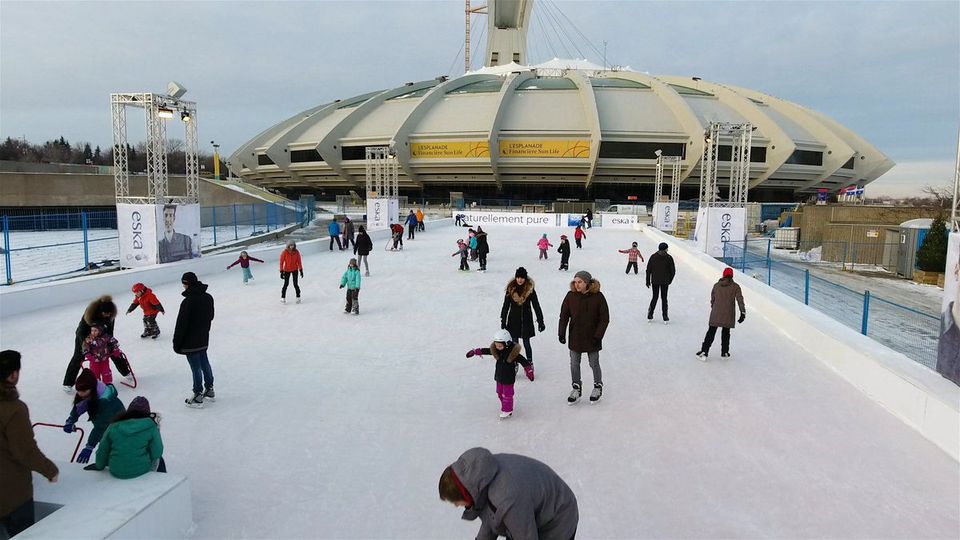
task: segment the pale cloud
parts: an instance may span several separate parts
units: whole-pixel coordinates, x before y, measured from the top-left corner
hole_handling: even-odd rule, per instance
[[[898,164],[878,180],[868,184],[866,191],[868,197],[883,196],[900,197],[923,196],[922,189],[926,186],[952,186],[956,169],[954,161],[908,161]]]

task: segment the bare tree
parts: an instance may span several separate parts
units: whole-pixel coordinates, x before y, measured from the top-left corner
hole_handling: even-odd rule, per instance
[[[950,208],[952,204],[953,194],[953,187],[945,185],[939,186],[929,184],[924,186],[921,190],[922,193],[926,194],[928,199],[932,199],[935,206],[939,208]]]

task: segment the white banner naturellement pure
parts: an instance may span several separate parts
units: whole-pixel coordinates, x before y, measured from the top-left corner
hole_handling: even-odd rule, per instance
[[[200,257],[200,247],[201,243],[200,234],[201,227],[200,208],[199,204],[156,204],[157,234],[157,245],[158,259],[160,263],[165,263],[191,259]]]
[[[384,230],[388,228],[390,224],[389,207],[389,199],[383,198],[367,198],[367,230],[370,231]]]
[[[157,264],[157,248],[156,205],[148,204],[129,204],[117,203],[117,218],[119,245],[120,266],[124,268],[142,267]]]
[[[550,227],[557,226],[557,219],[558,214],[532,213],[490,212],[478,212],[464,211],[458,213],[464,215],[464,221],[470,225],[498,225],[521,226],[533,226]]]
[[[673,232],[677,223],[678,203],[660,202],[656,202],[653,208],[653,223],[654,227],[662,231]]]
[[[701,207],[698,211],[698,217],[695,229],[695,240],[699,248],[704,252],[713,257],[722,257],[724,253],[724,242],[737,242],[741,247],[745,236],[745,208]]]

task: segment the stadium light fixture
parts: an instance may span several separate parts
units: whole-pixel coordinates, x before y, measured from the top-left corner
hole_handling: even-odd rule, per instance
[[[173,110],[168,108],[162,107],[157,109],[157,117],[165,119],[169,119],[173,118]]]
[[[184,122],[190,122],[191,120],[191,116],[189,112],[185,110],[181,112],[181,120]]]

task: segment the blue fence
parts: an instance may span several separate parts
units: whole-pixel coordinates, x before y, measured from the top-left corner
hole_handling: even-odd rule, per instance
[[[816,276],[802,263],[775,260],[771,256],[770,243],[765,241],[760,244],[748,244],[745,250],[743,243],[729,242],[725,244],[723,259],[726,264],[743,272],[826,314],[841,323],[860,332],[926,366],[935,370],[940,321],[939,316],[899,304],[875,295],[868,290],[858,291]]]
[[[48,212],[2,216],[2,240],[0,266],[1,285],[44,279],[80,275],[90,271],[119,266],[119,248],[116,209],[52,213]],[[305,225],[313,219],[315,211],[312,207],[298,203],[287,205],[263,203],[207,207],[201,207],[201,247],[208,247],[255,236],[293,224]]]

